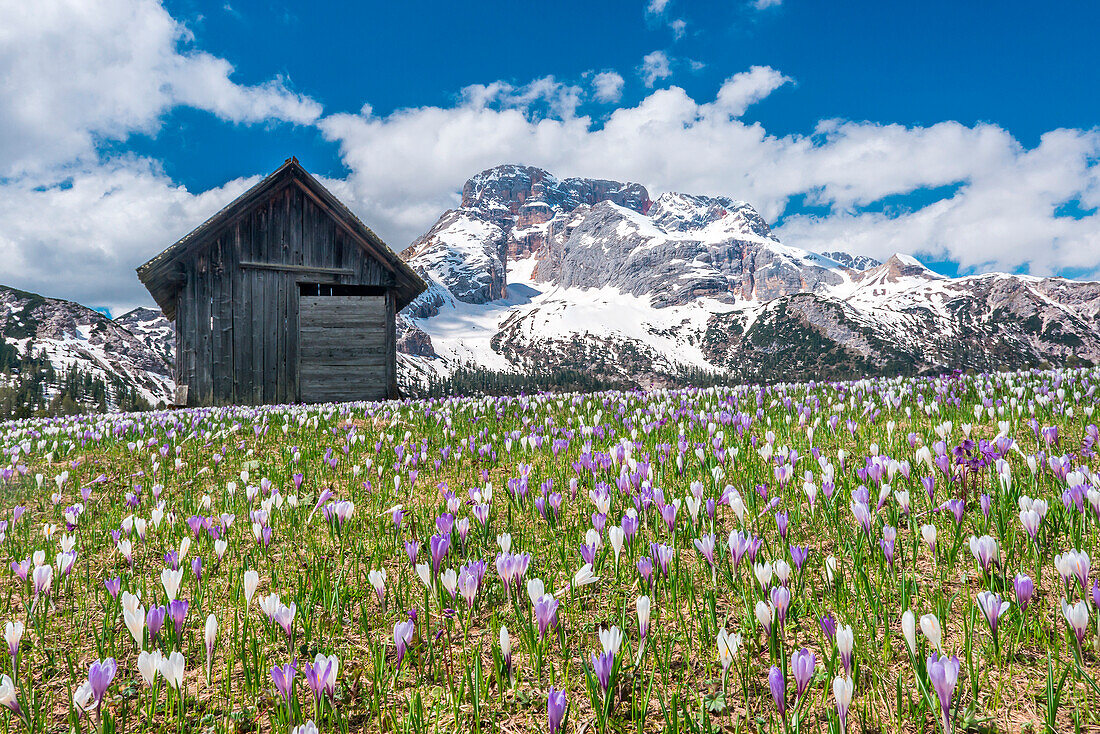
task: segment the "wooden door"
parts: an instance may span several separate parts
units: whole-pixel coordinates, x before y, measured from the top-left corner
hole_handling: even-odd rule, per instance
[[[310,296],[302,295],[299,304],[299,385],[301,402],[310,403],[374,400],[387,398],[386,358],[387,338],[386,300],[384,296]]]

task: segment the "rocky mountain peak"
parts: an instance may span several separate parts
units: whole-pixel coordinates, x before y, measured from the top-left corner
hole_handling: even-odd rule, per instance
[[[683,231],[703,228],[720,222],[723,230],[740,232],[766,238],[773,238],[768,224],[750,204],[725,197],[712,197],[670,192],[660,195],[647,213],[655,225],[667,231]]]
[[[867,274],[881,275],[889,282],[894,282],[903,278],[919,278],[929,280],[940,279],[944,277],[931,270],[913,256],[895,253],[883,264],[864,272]]]
[[[824,256],[850,269],[860,271],[866,270],[883,264],[882,262],[868,256],[848,253],[843,251],[829,251],[820,253]]]
[[[640,212],[646,211],[651,203],[646,188],[639,184],[600,179],[578,178],[559,179],[543,169],[530,166],[507,164],[487,169],[470,178],[463,186],[461,206],[499,215],[520,217],[526,209],[530,213],[545,209],[545,222],[558,211],[568,212],[583,204],[593,205],[602,201],[609,201]]]

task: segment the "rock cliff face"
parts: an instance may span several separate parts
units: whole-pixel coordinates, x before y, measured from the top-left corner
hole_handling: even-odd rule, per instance
[[[149,339],[134,334],[124,324],[79,304],[0,286],[0,339],[17,349],[22,357],[44,355],[59,374],[73,367],[100,378],[117,377],[125,385],[136,389],[151,404],[168,401],[172,384],[170,363],[171,341],[164,342],[164,325],[171,326],[160,313],[145,308],[127,315],[133,323],[148,323],[150,327]]]
[[[586,369],[649,385],[675,380],[684,370],[725,371],[745,379],[791,379],[905,372],[934,372],[958,368],[993,369],[1100,361],[1100,284],[997,274],[948,279],[933,272],[911,256],[897,255],[884,262],[839,251],[818,254],[781,244],[750,204],[725,197],[666,193],[653,200],[642,185],[591,179],[561,179],[533,167],[501,166],[476,175],[463,186],[461,207],[446,214],[402,254],[433,286],[401,315],[402,343],[419,369],[445,373],[459,364],[474,363],[496,370]]]

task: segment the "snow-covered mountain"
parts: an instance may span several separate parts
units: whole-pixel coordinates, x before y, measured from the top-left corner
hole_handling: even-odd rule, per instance
[[[151,328],[163,334],[163,326],[171,327],[161,314],[150,309],[140,309],[116,320],[79,304],[0,286],[0,343],[17,351],[19,361],[44,357],[60,377],[75,367],[86,375],[103,380],[108,385],[117,385],[135,389],[141,397],[153,405],[170,399],[172,381],[170,363],[161,343],[146,342],[126,327],[132,321],[148,321]],[[18,366],[7,380],[15,380],[18,375]]]
[[[911,257],[897,254],[884,263],[837,250],[819,254],[782,244],[750,204],[728,198],[666,193],[654,199],[638,184],[579,178],[558,179],[542,169],[508,165],[487,170],[465,182],[461,202],[401,254],[431,286],[399,315],[399,367],[405,382],[449,375],[464,365],[527,374],[569,370],[643,386],[670,384],[700,370],[747,380],[826,379],[875,374],[937,372],[953,369],[997,369],[1049,364],[1100,363],[1100,283],[1000,274],[945,278]],[[76,364],[95,374],[115,373],[154,404],[171,397],[172,326],[157,309],[139,308],[113,321],[83,306],[0,287],[0,336],[25,354],[44,352],[58,371]]]
[[[559,179],[538,168],[508,165],[486,170],[465,183],[459,208],[445,212],[434,226],[401,254],[432,286],[403,312],[399,328],[403,368],[418,374],[445,374],[466,363],[510,373],[572,369],[644,384],[661,384],[690,369],[728,371],[744,380],[1021,367],[1049,363],[1100,362],[1100,283],[1000,274],[944,278],[904,254],[882,262],[841,252],[818,254],[782,244],[750,204],[728,198],[666,193],[653,200],[641,185],[577,178]]]

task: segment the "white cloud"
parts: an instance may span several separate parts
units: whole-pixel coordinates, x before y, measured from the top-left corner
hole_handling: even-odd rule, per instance
[[[671,0],[649,0],[647,4],[646,12],[650,14],[657,15],[662,14]]]
[[[648,88],[653,88],[656,82],[667,78],[671,76],[670,59],[664,51],[658,50],[644,56],[642,65],[639,71],[644,84]]]
[[[95,307],[106,306],[117,314],[134,305],[149,303],[149,297],[137,279],[133,269],[180,238],[254,183],[256,178],[232,181],[218,188],[195,195],[174,183],[149,161],[130,158],[71,171],[67,178],[20,180],[0,185],[0,262],[4,262],[3,284],[48,295],[69,298]]]
[[[616,103],[620,101],[624,86],[624,78],[618,73],[614,71],[606,71],[596,74],[593,78],[592,83],[595,99],[600,102],[605,103]]]
[[[954,260],[966,268],[1030,269],[1039,274],[1074,268],[1100,272],[1100,214],[1078,220],[1053,216],[1059,203],[1078,198],[1086,211],[1100,204],[1100,131],[1059,130],[1046,134],[1037,147],[1028,150],[1002,128],[986,124],[969,127],[952,121],[921,128],[863,122],[825,121],[804,134],[776,136],[741,118],[748,107],[791,81],[770,67],[755,67],[729,78],[710,101],[696,101],[678,86],[654,91],[634,106],[617,108],[600,124],[585,116],[537,116],[520,108],[465,99],[455,106],[408,109],[387,116],[339,114],[326,117],[319,123],[326,137],[340,144],[341,156],[351,172],[340,191],[397,250],[425,231],[444,209],[456,205],[462,181],[482,169],[508,161],[542,166],[560,176],[579,175],[637,181],[648,186],[652,195],[671,190],[738,197],[753,203],[770,222],[780,217],[794,196],[829,209],[825,216],[788,216],[777,230],[787,243],[818,249],[844,248],[882,258],[898,251]],[[912,212],[877,213],[866,208],[887,197],[946,186],[946,199]]]
[[[678,40],[682,39],[686,33],[686,22],[682,19],[675,19],[669,23],[669,27],[673,32],[674,38]]]
[[[95,156],[98,141],[123,140],[133,133],[155,133],[166,111],[180,104],[206,110],[227,121],[245,123],[280,120],[303,124],[313,123],[322,111],[315,101],[289,90],[285,79],[276,78],[260,85],[244,86],[232,81],[233,66],[227,61],[192,47],[192,34],[155,0],[43,0],[31,3],[5,3],[0,32],[0,175],[16,175]]]
[[[773,7],[777,7],[782,4],[783,0],[753,0],[753,6],[758,10],[762,10]]]

